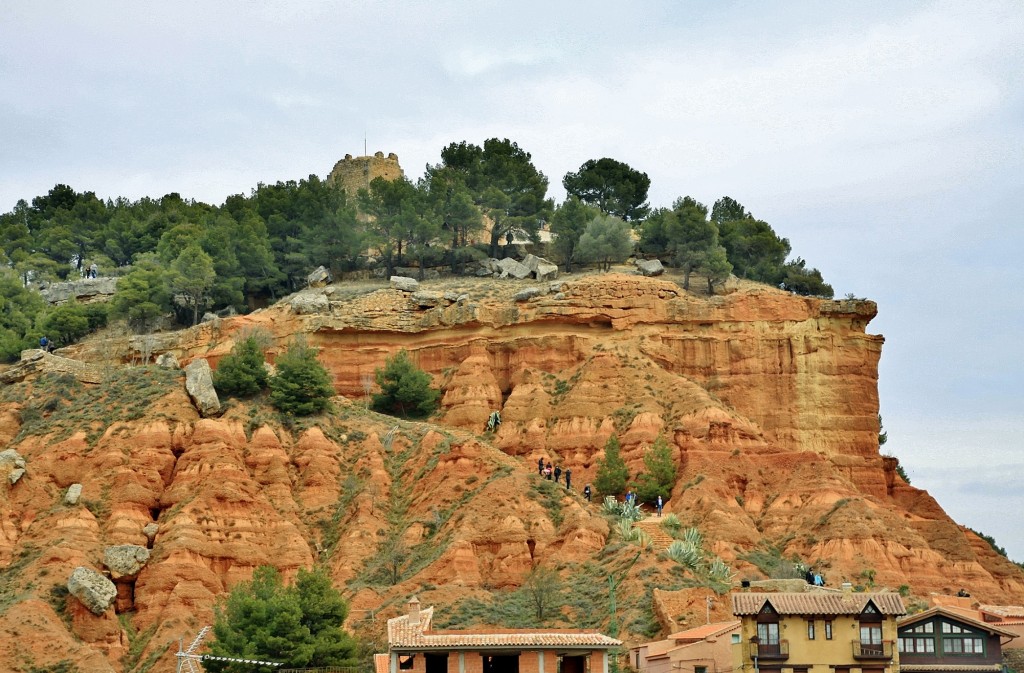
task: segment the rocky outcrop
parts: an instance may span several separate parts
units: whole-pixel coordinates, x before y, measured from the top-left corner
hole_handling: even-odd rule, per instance
[[[60,303],[72,299],[87,300],[95,298],[112,296],[116,291],[118,277],[98,277],[75,281],[50,284],[39,291],[49,303]]]
[[[634,262],[637,269],[643,276],[648,277],[659,276],[664,273],[664,268],[660,260],[656,259],[652,259],[648,260],[644,259],[638,259]]]
[[[82,484],[76,483],[69,486],[66,492],[63,500],[65,505],[73,506],[78,504],[82,493]]]
[[[78,381],[88,383],[100,383],[103,379],[104,371],[102,367],[77,360],[52,354],[39,349],[31,349],[22,352],[20,361],[14,365],[0,373],[0,384],[11,384],[44,373],[73,376]]]
[[[67,588],[70,594],[79,600],[89,611],[98,616],[104,614],[113,604],[117,591],[114,583],[93,569],[79,566],[73,571],[67,583]]]
[[[202,415],[208,417],[220,413],[221,407],[212,379],[212,371],[207,360],[200,358],[196,358],[185,367],[186,378],[185,383],[186,389],[193,403]]]

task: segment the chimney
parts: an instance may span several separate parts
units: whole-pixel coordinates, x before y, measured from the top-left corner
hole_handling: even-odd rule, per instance
[[[852,583],[848,582],[843,582],[841,585],[841,590],[844,595],[852,593]]]
[[[408,605],[409,612],[408,621],[409,626],[418,626],[420,623],[420,603],[415,595],[409,599]]]

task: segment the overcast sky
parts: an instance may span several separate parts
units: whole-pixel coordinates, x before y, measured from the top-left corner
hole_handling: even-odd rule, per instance
[[[837,291],[877,300],[880,313],[869,329],[886,337],[880,369],[881,410],[890,439],[886,449],[900,457],[915,486],[928,489],[957,521],[993,535],[1015,560],[1024,560],[1024,356],[1024,271],[1024,4],[1020,0],[956,2],[616,2],[297,2],[37,2],[6,3],[0,26],[0,212],[48,191],[58,181],[105,197],[158,197],[170,192],[220,205],[230,193],[247,193],[258,183],[325,175],[345,153],[394,152],[414,179],[452,141],[508,137],[531,153],[561,201],[561,177],[590,158],[613,157],[649,174],[655,207],[688,194],[707,204],[729,194],[774,227]]]

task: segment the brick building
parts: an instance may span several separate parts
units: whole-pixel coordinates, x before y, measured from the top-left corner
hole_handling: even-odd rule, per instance
[[[564,629],[496,629],[436,630],[431,627],[433,607],[420,610],[419,600],[414,597],[409,602],[409,614],[390,619],[387,626],[389,651],[386,655],[376,655],[376,668],[379,673],[489,673],[609,673],[609,650],[620,646],[622,642],[595,631]]]

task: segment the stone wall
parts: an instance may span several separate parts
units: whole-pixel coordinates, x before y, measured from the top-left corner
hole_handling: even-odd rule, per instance
[[[360,189],[368,188],[370,182],[377,177],[382,177],[388,180],[397,180],[404,176],[396,154],[390,153],[385,157],[384,152],[377,152],[372,156],[354,157],[350,154],[346,154],[344,158],[336,163],[328,177],[328,181],[341,186],[348,194],[353,195]]]

